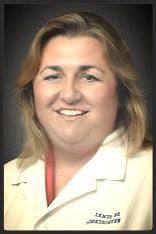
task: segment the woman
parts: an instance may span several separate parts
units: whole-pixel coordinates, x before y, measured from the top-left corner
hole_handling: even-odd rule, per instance
[[[148,118],[144,100],[139,87],[139,77],[134,67],[127,47],[124,42],[114,29],[102,18],[91,13],[83,12],[74,12],[63,15],[51,20],[36,34],[25,62],[22,68],[16,83],[17,95],[22,111],[23,120],[25,128],[25,143],[19,157],[5,165],[4,221],[6,230],[150,230],[152,226],[152,145],[150,135]]]

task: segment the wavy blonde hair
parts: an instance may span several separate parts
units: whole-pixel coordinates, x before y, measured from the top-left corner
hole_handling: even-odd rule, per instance
[[[146,148],[151,145],[151,141],[149,123],[145,102],[139,84],[139,76],[134,66],[128,49],[125,43],[117,32],[113,29],[111,25],[102,18],[92,13],[86,12],[71,12],[57,17],[49,22],[38,31],[33,41],[26,59],[22,66],[17,80],[16,81],[16,91],[19,103],[21,107],[23,120],[25,129],[25,142],[19,158],[19,165],[26,166],[33,163],[41,154],[45,155],[45,153],[48,149],[49,143],[48,137],[39,122],[35,112],[34,104],[33,87],[32,83],[39,70],[42,54],[44,47],[49,40],[50,39],[62,35],[70,37],[83,36],[90,36],[100,40],[103,46],[108,63],[115,75],[118,82],[118,88],[119,109],[116,122],[116,126],[124,125],[128,141],[126,144],[127,146],[127,154],[132,157],[143,148]]]

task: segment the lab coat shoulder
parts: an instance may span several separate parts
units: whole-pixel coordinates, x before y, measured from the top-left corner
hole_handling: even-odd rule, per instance
[[[134,184],[138,185],[138,190],[142,191],[146,196],[147,199],[151,199],[152,197],[153,173],[153,153],[152,149],[149,149],[142,152],[141,152],[139,156],[130,160],[128,160],[127,169],[127,173],[129,174],[129,178],[131,178],[131,182],[136,183]],[[150,204],[152,204],[151,201]],[[144,204],[146,204],[145,202]],[[127,179],[128,181],[128,178]]]
[[[18,161],[17,157],[16,159],[10,161],[4,165],[4,184],[6,189],[7,187],[7,185],[11,184],[11,182],[15,179],[13,178],[18,178],[20,174],[20,172],[17,165],[17,159]]]
[[[152,180],[151,181],[152,176],[152,172],[153,158],[153,153],[152,148],[145,150],[141,152],[137,155],[135,157],[131,158],[128,159],[127,168],[127,173],[131,174],[131,177],[129,178],[134,179],[137,175],[137,179],[141,179],[143,180],[150,179],[151,182]]]
[[[11,161],[4,165],[4,196],[5,200],[4,205],[4,229],[7,230],[26,230],[24,229],[32,230],[34,225],[35,220],[34,209],[35,200],[34,198],[36,195],[36,189],[35,191],[33,190],[34,186],[34,180],[36,180],[41,173],[40,169],[42,165],[42,162],[40,166],[40,161],[24,169],[19,168],[17,164],[18,160],[18,158]],[[37,184],[36,182],[36,186],[37,188]]]
[[[9,207],[11,203],[13,198],[14,198],[16,191],[16,189],[12,188],[12,185],[14,181],[18,181],[19,175],[20,177],[20,172],[17,165],[17,159],[13,159],[15,160],[12,160],[4,165],[4,198],[5,196],[4,210],[7,210]]]
[[[8,173],[11,171],[9,170],[17,170],[18,169],[17,164],[17,162],[18,158],[16,158],[8,162],[4,165],[4,169],[6,173],[5,175],[8,175],[12,173]]]
[[[153,185],[153,158],[152,149],[148,149],[148,150],[143,151],[137,156],[139,157],[134,157],[130,159],[128,159],[127,163],[127,167],[126,171],[125,180],[128,187],[127,188],[130,203],[129,207],[131,207],[131,213],[134,221],[136,218],[136,220],[138,225],[142,226],[142,229],[149,230],[153,229],[152,228],[152,223],[153,191],[152,187]],[[129,223],[133,228],[133,225],[131,219],[129,219]],[[135,222],[135,227],[137,226]],[[135,215],[135,219],[134,218]]]

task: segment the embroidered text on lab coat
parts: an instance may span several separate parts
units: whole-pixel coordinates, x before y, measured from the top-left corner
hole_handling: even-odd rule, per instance
[[[87,221],[86,224],[94,224],[92,223],[97,224],[109,224],[116,223],[120,223],[121,219],[120,214],[120,212],[117,212],[113,214],[106,214],[100,213],[96,213],[94,218]],[[98,218],[100,219],[97,219]]]

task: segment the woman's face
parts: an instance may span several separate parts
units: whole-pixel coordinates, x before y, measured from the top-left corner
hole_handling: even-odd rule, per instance
[[[74,37],[58,36],[55,38],[50,40],[46,45],[43,51],[41,65],[38,74],[33,83],[35,106],[36,112],[39,120],[49,137],[54,147],[57,146],[82,146],[83,144],[88,145],[99,145],[107,135],[113,131],[115,123],[118,106],[117,94],[116,90],[117,84],[116,80],[107,63],[104,53],[102,45],[98,40],[92,37]]]

